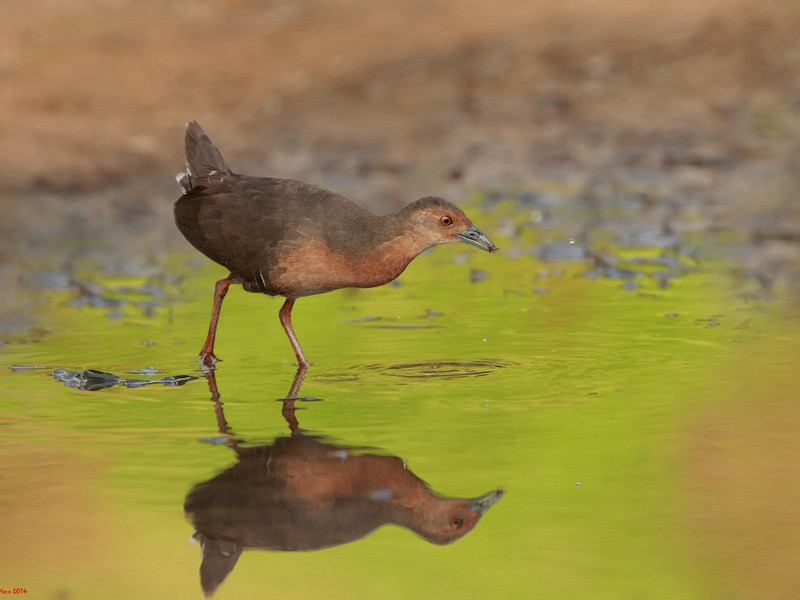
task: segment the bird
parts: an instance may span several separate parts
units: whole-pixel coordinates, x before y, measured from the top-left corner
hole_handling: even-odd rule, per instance
[[[195,529],[194,538],[202,544],[201,582],[206,595],[210,595],[234,567],[243,550],[250,548],[278,551],[311,551],[351,543],[386,525],[396,525],[410,530],[429,542],[438,545],[450,544],[470,532],[489,508],[503,496],[503,490],[497,489],[472,498],[452,497],[435,494],[425,482],[409,470],[401,457],[363,453],[345,446],[330,443],[302,434],[277,438],[269,445],[236,449],[238,462],[210,480],[195,486],[185,499],[184,510]]]
[[[301,429],[295,414],[299,390],[305,371],[300,369],[287,396],[283,400],[282,414],[290,428],[290,435],[283,434],[264,444],[252,445],[235,436],[227,422],[214,370],[205,371],[220,433],[228,440],[226,444],[235,453],[236,462],[209,480],[196,484],[184,499],[184,512],[195,529],[193,538],[201,544],[202,558],[200,570],[201,587],[206,596],[210,596],[232,571],[244,550],[311,551],[351,543],[386,525],[394,525],[410,530],[430,543],[441,545],[453,543],[471,531],[490,508],[502,498],[504,491],[498,488],[474,497],[454,497],[438,494],[408,467],[404,459],[378,449],[373,451],[332,441],[322,434],[311,434]]]
[[[229,271],[229,275],[216,282],[212,312],[206,340],[199,354],[201,365],[213,368],[218,359],[214,353],[214,344],[221,306],[230,284],[239,284],[245,291],[286,298],[278,315],[300,367],[310,366],[292,326],[292,309],[297,299],[346,287],[367,288],[383,285],[396,279],[414,258],[427,249],[440,244],[462,242],[491,253],[499,250],[470,220],[458,206],[440,197],[427,196],[410,203],[396,213],[379,216],[345,196],[309,183],[291,179],[249,176],[234,173],[210,138],[197,121],[189,121],[185,133],[186,170],[176,177],[184,192],[173,207],[176,225],[188,242],[203,254]]]

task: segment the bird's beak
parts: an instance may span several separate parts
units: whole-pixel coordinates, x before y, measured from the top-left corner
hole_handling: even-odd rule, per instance
[[[494,252],[499,249],[488,239],[488,237],[475,227],[471,226],[470,228],[458,234],[457,237],[463,242],[489,252]]]
[[[481,515],[482,515],[503,496],[503,489],[499,489],[487,493],[469,500],[468,504],[470,508],[476,511]]]

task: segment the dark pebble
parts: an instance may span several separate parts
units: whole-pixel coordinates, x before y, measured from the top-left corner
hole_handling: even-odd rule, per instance
[[[473,268],[470,271],[470,283],[476,283],[487,280],[490,276],[488,272],[483,270]]]
[[[53,371],[53,377],[63,382],[66,386],[83,391],[95,391],[113,386],[124,380],[122,378],[112,374],[92,369],[71,372],[64,369],[57,369]]]

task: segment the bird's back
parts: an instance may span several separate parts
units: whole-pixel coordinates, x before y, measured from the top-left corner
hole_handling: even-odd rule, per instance
[[[191,244],[208,257],[227,268],[240,282],[255,284],[255,291],[279,294],[284,292],[274,287],[274,277],[292,267],[281,259],[309,245],[324,245],[346,254],[356,254],[367,229],[377,217],[362,207],[342,196],[315,186],[294,180],[240,176],[231,174],[208,186],[194,186],[175,203],[175,217],[177,226]]]
[[[234,280],[249,291],[297,296],[324,291],[318,280],[305,285],[302,270],[309,266],[297,258],[306,256],[323,271],[325,254],[329,250],[339,256],[356,257],[379,231],[380,218],[344,196],[307,183],[288,179],[242,176],[233,173],[209,138],[196,122],[187,124],[186,139],[187,173],[178,178],[185,192],[174,206],[176,225],[190,243],[206,256],[230,270]],[[329,288],[342,287],[333,273]]]

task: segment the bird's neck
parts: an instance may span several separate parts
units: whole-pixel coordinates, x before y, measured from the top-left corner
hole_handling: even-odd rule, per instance
[[[430,246],[421,235],[417,235],[415,230],[409,228],[404,220],[401,220],[397,214],[380,217],[380,224],[376,229],[376,234],[369,259],[373,270],[382,274],[385,279],[384,283],[392,280],[399,276],[413,259]]]
[[[375,246],[384,249],[391,249],[392,254],[398,257],[402,256],[408,263],[421,253],[432,246],[429,239],[424,233],[417,230],[402,211],[401,212],[380,217],[381,223],[380,228],[380,241]]]

